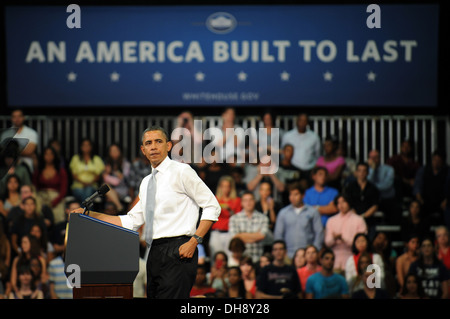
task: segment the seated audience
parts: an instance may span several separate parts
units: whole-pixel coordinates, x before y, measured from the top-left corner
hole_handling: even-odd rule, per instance
[[[431,161],[427,162],[424,166],[419,169],[416,175],[415,182],[413,190],[413,194],[423,207],[423,217],[433,225],[439,225],[444,223],[443,212],[445,208],[446,201],[445,186],[450,177],[450,169],[446,163],[446,157],[444,151],[437,150],[432,153]]]
[[[416,274],[419,278],[420,281],[427,296],[432,299],[448,299],[448,282],[450,278],[449,272],[442,262],[436,256],[433,242],[430,238],[426,238],[421,241],[419,258],[410,265],[409,273]]]
[[[37,280],[41,280],[43,282],[47,282],[47,263],[45,259],[40,255],[40,249],[38,241],[34,236],[28,234],[22,237],[20,246],[21,248],[19,254],[14,259],[11,267],[11,271],[10,282],[12,291],[18,293],[18,271],[21,266],[25,265],[31,268],[32,260],[37,257],[41,264],[41,278],[33,278],[33,283]]]
[[[355,273],[350,276],[352,277],[347,277],[347,272],[346,274],[347,282],[349,289],[350,294],[352,297],[354,293],[359,290],[364,290],[365,285],[364,278],[366,272],[369,265],[373,264],[373,255],[372,255],[366,251],[362,251],[359,255],[355,269],[356,269]]]
[[[272,184],[268,182],[261,182],[259,189],[259,199],[256,204],[255,208],[262,213],[268,217],[270,222],[269,227],[270,230],[273,231],[277,216],[282,207],[281,203],[272,196]]]
[[[391,297],[394,297],[398,289],[397,285],[397,281],[395,278],[395,261],[397,257],[397,254],[396,250],[392,248],[392,244],[389,233],[381,231],[377,231],[372,241],[372,247],[373,251],[381,256],[383,260],[384,268],[384,276],[385,289],[387,290]]]
[[[321,267],[319,263],[319,253],[317,249],[314,245],[308,245],[305,249],[305,258],[306,264],[298,269],[297,267],[297,271],[302,288],[302,291],[305,292],[306,290],[306,283],[308,278],[313,274],[320,271]]]
[[[306,265],[305,250],[305,248],[298,248],[295,252],[291,260],[293,265],[295,269],[298,269]]]
[[[73,182],[71,186],[72,193],[79,202],[83,202],[87,198],[93,194],[98,188],[105,166],[103,161],[99,156],[95,154],[94,149],[95,149],[91,140],[86,138],[81,141],[78,153],[72,156],[69,166],[73,178]]]
[[[44,295],[42,291],[35,286],[32,273],[30,266],[25,264],[21,264],[17,269],[17,284],[16,289],[12,290],[9,294],[9,299],[44,299]]]
[[[57,223],[63,221],[65,217],[64,214],[64,198],[66,197],[68,189],[68,178],[66,170],[60,166],[60,161],[56,152],[52,147],[46,147],[43,152],[38,165],[35,169],[33,175],[33,184],[35,185],[37,193],[37,197],[40,198],[42,204],[48,206],[52,209],[54,217],[54,222]]]
[[[263,241],[268,233],[269,227],[269,221],[268,217],[255,210],[255,199],[252,192],[245,192],[241,198],[242,211],[232,216],[229,221],[229,226],[230,238],[238,237],[246,244],[246,254],[252,257],[253,260],[256,264],[264,251]]]
[[[272,248],[272,254],[274,258],[273,262],[269,265],[263,268],[258,278],[257,285],[256,298],[261,299],[282,299],[287,298],[292,299],[301,298],[301,287],[297,272],[295,268],[285,263],[286,253],[286,245],[283,241],[279,240],[273,243]]]
[[[398,198],[408,197],[412,197],[412,192],[415,181],[415,177],[420,166],[414,159],[412,149],[413,145],[411,140],[406,139],[402,141],[400,148],[400,153],[392,156],[387,160],[386,164],[392,166],[395,173],[395,177],[397,181],[396,186],[397,184],[396,190],[399,194]]]
[[[324,232],[319,212],[311,206],[303,204],[303,200],[305,189],[298,183],[289,185],[289,199],[291,204],[280,210],[275,227],[274,236],[275,240],[282,240],[286,242],[288,255],[292,256],[297,249],[305,247],[310,244],[314,245],[319,249],[321,249],[323,244]]]
[[[349,199],[350,204],[357,214],[362,216],[365,219],[368,229],[369,238],[372,239],[375,232],[376,221],[373,214],[378,210],[379,192],[375,185],[370,182],[367,178],[369,171],[369,167],[367,163],[358,163],[355,173],[356,180],[347,185],[343,192]]]
[[[353,293],[352,295],[352,299],[391,299],[391,297],[385,289],[378,287],[374,284],[370,282],[371,278],[374,274],[370,271],[365,271],[362,275],[363,289],[358,290]]]
[[[213,224],[211,228],[209,242],[209,252],[212,256],[219,251],[223,251],[230,255],[228,248],[230,242],[229,225],[230,217],[242,210],[240,197],[237,196],[234,180],[228,174],[220,178],[216,192],[216,197],[221,207],[221,212],[219,216],[219,220]]]
[[[9,213],[12,208],[19,206],[21,201],[20,192],[20,181],[17,175],[8,175],[6,182],[6,189],[4,197],[0,199],[0,214],[2,214],[4,219],[8,218]]]
[[[408,240],[405,245],[405,250],[403,254],[399,256],[396,260],[396,274],[397,280],[399,287],[403,287],[405,278],[409,270],[411,263],[415,262],[418,258],[419,240],[419,236],[412,234]]]
[[[394,179],[395,175],[394,170],[391,166],[381,163],[380,154],[378,150],[372,150],[369,154],[368,162],[369,168],[369,174],[367,179],[376,186],[379,192],[379,196],[378,209],[383,212],[386,222],[397,225],[401,221],[402,213],[401,203],[396,196],[394,184]]]
[[[228,283],[229,283],[225,294],[225,298],[242,299],[246,299],[246,292],[240,268],[238,266],[234,266],[228,269]]]
[[[244,286],[246,291],[246,299],[254,299],[256,295],[256,270],[253,263],[252,258],[248,256],[244,256],[240,261],[240,265],[239,266],[241,270],[243,282],[244,282]]]
[[[349,290],[345,278],[341,275],[334,272],[334,262],[335,258],[334,253],[330,248],[326,248],[321,251],[320,260],[320,264],[322,268],[320,271],[313,274],[307,279],[305,293],[306,299],[349,299]]]
[[[22,201],[22,205],[23,213],[19,215],[17,219],[14,223],[11,228],[11,244],[13,249],[16,254],[20,254],[19,247],[20,243],[22,239],[25,235],[29,234],[31,229],[33,225],[38,224],[41,226],[41,229],[45,230],[47,229],[44,221],[41,215],[37,212],[36,205],[36,199],[33,197],[27,197]]]
[[[28,168],[23,164],[18,164],[17,159],[20,153],[19,145],[18,145],[17,141],[11,138],[8,138],[7,141],[0,140],[1,143],[7,145],[1,150],[0,163],[0,199],[5,198],[6,193],[8,189],[7,185],[7,181],[10,175],[14,175],[18,178],[19,184],[24,185],[31,185],[32,183],[30,173]]]
[[[240,238],[236,237],[232,239],[231,238],[228,249],[230,252],[230,257],[228,260],[228,267],[237,266],[239,266],[240,262],[240,261],[244,256],[245,248],[245,244]]]
[[[195,281],[190,293],[190,297],[213,297],[216,292],[216,290],[210,286],[207,282],[206,273],[206,268],[203,266],[198,266],[197,269],[197,273]]]
[[[311,187],[306,190],[304,199],[303,200],[305,204],[315,207],[318,211],[320,213],[323,226],[325,228],[328,220],[331,216],[338,212],[337,208],[334,201],[338,194],[338,190],[332,187],[327,186],[327,182],[328,170],[324,167],[315,167],[312,171],[312,179],[314,183]]]
[[[222,251],[217,251],[212,259],[210,270],[207,274],[207,281],[210,286],[217,291],[221,291],[223,292],[227,290],[228,284],[227,280],[228,280],[227,276],[228,268],[228,257],[226,253]]]
[[[293,157],[291,161],[293,166],[300,170],[301,174],[307,178],[309,187],[311,183],[310,180],[310,172],[316,164],[321,152],[321,144],[319,136],[309,128],[308,124],[309,120],[307,114],[302,113],[298,115],[296,125],[296,127],[284,134],[282,141],[282,148],[287,144],[293,145],[294,149]]]
[[[420,240],[431,235],[429,221],[423,217],[422,209],[423,209],[419,201],[414,199],[409,204],[407,213],[408,213],[407,217],[402,220],[401,227],[401,239],[406,242],[412,234],[416,234]]]
[[[404,281],[404,283],[400,290],[398,298],[401,299],[428,299],[428,298],[425,293],[420,279],[417,274],[409,273],[405,276]]]
[[[110,145],[104,162],[105,164],[104,171],[102,175],[103,180],[110,188],[109,192],[106,193],[106,198],[116,205],[118,211],[123,212],[125,208],[123,204],[126,204],[129,193],[128,179],[130,175],[131,165],[130,163],[123,154],[122,149],[118,144],[115,143]]]
[[[358,275],[357,268],[358,263],[360,256],[364,253],[368,253],[372,262],[380,267],[381,274],[381,283],[384,287],[384,263],[382,257],[378,254],[372,252],[371,244],[368,237],[366,233],[359,233],[354,236],[352,247],[352,255],[347,260],[345,267],[345,276],[350,288],[350,280]]]
[[[344,272],[347,260],[352,256],[352,245],[356,234],[361,233],[367,233],[367,226],[363,218],[355,213],[350,204],[348,198],[344,195],[339,195],[336,199],[336,205],[339,211],[337,215],[330,217],[325,228],[325,245],[333,250],[335,257],[335,263],[334,261],[335,271]]]
[[[330,136],[325,139],[323,146],[324,155],[319,157],[316,163],[316,167],[322,167],[326,168],[328,173],[327,180],[327,184],[331,187],[340,191],[341,189],[341,180],[343,171],[345,167],[345,158],[338,154],[339,143],[336,137]]]

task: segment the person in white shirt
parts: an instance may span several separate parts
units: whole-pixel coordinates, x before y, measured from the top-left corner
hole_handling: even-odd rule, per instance
[[[33,129],[24,124],[25,118],[22,110],[18,109],[12,111],[11,118],[12,128],[9,129],[2,133],[0,142],[8,138],[14,138],[18,143],[21,151],[20,156],[18,160],[18,164],[22,163],[26,164],[31,173],[33,172],[33,160],[35,159],[38,142],[38,133]]]
[[[308,127],[308,118],[307,114],[299,114],[297,121],[297,127],[285,133],[282,139],[282,148],[287,144],[293,145],[294,153],[291,161],[292,165],[299,169],[301,172],[301,178],[306,178],[311,183],[310,172],[314,167],[321,153],[321,142],[319,136]]]
[[[149,218],[153,218],[153,222],[145,224],[146,241],[149,248],[147,262],[147,297],[167,299],[189,298],[189,294],[195,281],[198,259],[197,245],[201,243],[214,222],[218,220],[221,209],[214,195],[191,167],[187,164],[174,161],[167,156],[172,147],[172,143],[167,133],[163,128],[156,126],[145,130],[142,136],[141,150],[152,166],[152,172],[156,171],[155,175],[150,174],[143,179],[140,186],[138,200],[134,207],[126,215],[114,216],[90,211],[89,216],[129,229],[138,230]],[[156,180],[156,191],[154,199],[147,200],[147,190],[152,178]],[[200,206],[203,210],[198,227],[199,211]],[[84,209],[77,209],[71,213],[81,213]],[[149,210],[153,210],[153,216],[149,215]],[[150,209],[148,205],[155,205]]]

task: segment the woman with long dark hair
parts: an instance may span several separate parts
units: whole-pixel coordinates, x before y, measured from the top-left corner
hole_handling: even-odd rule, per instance
[[[109,185],[110,191],[106,195],[108,200],[115,204],[116,208],[120,212],[124,210],[123,204],[125,204],[125,200],[129,194],[128,177],[130,176],[131,166],[130,162],[124,157],[121,146],[118,144],[114,143],[109,146],[106,158],[105,159],[105,169],[103,173],[103,181]]]
[[[7,176],[6,185],[6,189],[4,198],[0,198],[0,215],[1,213],[5,219],[8,215],[10,210],[14,207],[19,205],[21,200],[20,195],[20,180],[18,176],[14,174]]]
[[[403,285],[401,288],[399,295],[399,299],[427,299],[427,297],[422,286],[421,281],[417,274],[410,273],[405,276]]]
[[[373,253],[372,249],[368,235],[364,233],[357,233],[353,240],[352,249],[352,255],[347,260],[345,268],[345,276],[348,284],[354,278],[358,275],[357,271],[358,269],[357,267],[359,259],[362,253],[368,253],[370,256],[374,264],[376,264],[380,267],[382,282],[384,279],[384,263],[382,257],[377,253]]]
[[[94,147],[92,141],[89,139],[85,138],[80,142],[79,152],[72,157],[69,165],[73,178],[73,182],[71,186],[72,193],[78,201],[83,202],[88,197],[94,193],[98,187],[98,184],[101,178],[102,173],[105,168],[104,162],[99,156],[94,153]]]
[[[34,169],[33,178],[33,183],[36,187],[37,195],[40,199],[42,204],[49,206],[52,210],[54,215],[54,222],[58,223],[65,220],[64,205],[64,198],[66,197],[68,189],[68,178],[66,170],[61,167],[59,157],[55,150],[52,147],[48,146],[43,151],[39,161],[38,167]]]
[[[28,234],[23,237],[21,241],[21,250],[18,256],[15,257],[11,269],[11,279],[10,277],[11,288],[14,292],[18,292],[18,270],[22,265],[26,265],[30,266],[30,263],[33,258],[38,258],[41,263],[42,268],[41,275],[44,282],[47,278],[46,261],[40,254],[40,248],[38,240],[33,236]]]

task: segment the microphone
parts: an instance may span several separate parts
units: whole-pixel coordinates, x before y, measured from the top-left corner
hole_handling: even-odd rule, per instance
[[[105,195],[110,189],[108,185],[107,184],[103,184],[96,192],[87,198],[83,201],[82,205],[86,207],[91,204],[96,197]]]

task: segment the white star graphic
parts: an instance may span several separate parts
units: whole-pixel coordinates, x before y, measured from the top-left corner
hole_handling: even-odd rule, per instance
[[[163,73],[162,75],[159,71],[155,71],[157,72],[153,73],[152,78],[153,76],[153,81],[157,82],[161,82],[162,81]]]
[[[324,74],[323,72],[323,77],[325,81],[327,81],[331,82],[333,77],[333,74],[327,70]]]
[[[241,71],[241,72],[237,74],[238,78],[238,80],[242,82],[247,80],[248,74],[247,74],[243,71]]]
[[[200,71],[196,73],[195,76],[196,81],[204,81],[205,77],[205,74],[202,72]]]
[[[370,82],[375,82],[376,76],[377,76],[373,71],[369,71],[371,72],[367,73],[367,80]]]
[[[67,74],[67,80],[70,82],[75,82],[77,77],[77,74],[72,71],[71,72]]]
[[[118,82],[120,77],[120,74],[115,71],[114,72],[110,74],[110,81],[113,82]]]
[[[284,71],[281,74],[280,72],[280,77],[282,81],[289,81],[290,75],[288,72]]]

